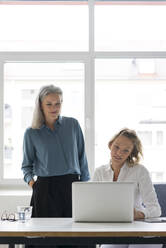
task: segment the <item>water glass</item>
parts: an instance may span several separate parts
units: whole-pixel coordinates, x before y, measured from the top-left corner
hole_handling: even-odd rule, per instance
[[[32,211],[32,206],[17,206],[18,220],[23,223],[31,219]]]

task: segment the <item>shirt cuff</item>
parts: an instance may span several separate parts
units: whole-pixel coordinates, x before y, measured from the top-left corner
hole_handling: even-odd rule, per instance
[[[33,180],[33,177],[29,176],[25,177],[24,176],[24,180],[28,185],[30,181]]]
[[[90,180],[90,176],[80,176],[80,181],[89,181]]]

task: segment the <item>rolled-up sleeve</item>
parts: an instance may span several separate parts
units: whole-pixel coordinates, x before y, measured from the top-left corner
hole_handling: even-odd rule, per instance
[[[90,179],[90,175],[89,172],[87,159],[85,151],[85,146],[83,134],[80,126],[78,122],[79,121],[76,121],[77,137],[78,153],[79,158],[80,172],[81,170],[80,179],[82,181],[88,181]]]
[[[145,208],[144,209],[140,209],[140,211],[144,212],[145,218],[155,217],[159,217],[161,214],[161,210],[157,197],[156,193],[154,188],[148,171],[147,171],[145,167],[143,173],[140,170],[139,177],[139,186],[140,192],[142,199],[143,203],[145,206]]]

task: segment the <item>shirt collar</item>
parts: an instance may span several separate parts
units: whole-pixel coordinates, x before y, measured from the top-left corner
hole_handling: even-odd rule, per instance
[[[63,117],[61,116],[60,115],[54,125],[54,127],[57,123],[58,124],[62,125],[62,121]],[[45,127],[48,128],[45,124],[44,122],[43,125],[39,128],[42,129]]]
[[[111,165],[112,163],[111,159],[107,166],[107,170],[109,171],[109,170],[113,171]],[[128,166],[127,162],[125,162],[122,167],[121,170],[124,170],[128,168]]]
[[[61,126],[62,122],[63,117],[61,116],[59,116],[57,121],[59,125],[60,124]]]

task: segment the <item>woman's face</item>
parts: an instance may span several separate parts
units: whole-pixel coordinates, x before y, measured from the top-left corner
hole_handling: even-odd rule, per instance
[[[61,111],[61,107],[62,101],[61,96],[57,94],[51,93],[44,97],[44,98],[41,104],[41,108],[43,112],[45,119],[46,122],[51,123],[52,123],[57,120],[59,116]]]
[[[119,165],[117,166],[122,166],[130,155],[132,153],[134,146],[131,140],[128,138],[122,135],[120,135],[115,139],[110,148],[111,152],[111,155],[112,163]]]

